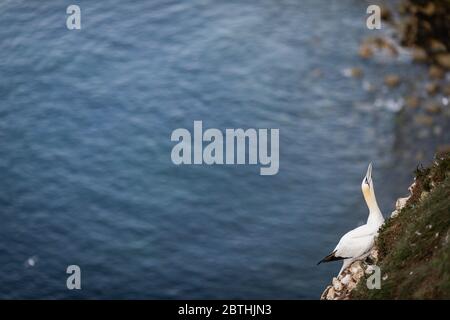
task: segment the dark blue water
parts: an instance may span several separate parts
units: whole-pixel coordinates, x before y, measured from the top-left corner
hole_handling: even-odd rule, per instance
[[[132,1],[75,1],[81,7],[82,31],[68,31],[65,25],[67,1],[14,1],[0,3],[0,298],[317,298],[341,264],[315,265],[333,247],[344,232],[364,222],[368,214],[359,187],[368,163],[374,161],[374,180],[379,202],[386,215],[392,210],[393,199],[403,194],[406,184],[393,151],[394,133],[394,112],[372,105],[376,93],[364,91],[360,80],[343,77],[345,67],[364,66],[365,80],[375,82],[385,70],[394,69],[410,73],[407,63],[363,62],[356,56],[359,41],[371,32],[365,28],[365,2],[353,0],[337,1],[297,0],[275,1]],[[260,176],[258,166],[174,166],[170,160],[172,130],[182,127],[192,130],[193,120],[202,120],[205,128],[280,128],[280,172],[274,176]],[[82,291],[66,290],[66,268],[73,263],[82,269]]]

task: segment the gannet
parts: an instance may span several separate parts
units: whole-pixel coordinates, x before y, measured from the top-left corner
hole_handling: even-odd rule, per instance
[[[352,263],[357,260],[361,260],[368,256],[374,244],[375,238],[381,225],[385,222],[376,200],[372,178],[372,163],[370,163],[368,167],[366,175],[362,182],[361,187],[363,195],[369,209],[369,215],[367,221],[367,223],[348,232],[342,237],[333,251],[318,263],[327,262],[338,260],[343,260],[343,264],[338,276]]]

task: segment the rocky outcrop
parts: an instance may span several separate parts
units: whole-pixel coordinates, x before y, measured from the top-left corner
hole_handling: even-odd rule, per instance
[[[402,37],[402,44],[409,47],[414,47],[421,48],[423,52],[421,54],[425,53],[427,60],[444,68],[450,68],[450,54],[448,50],[450,49],[450,1],[446,0],[437,1],[429,0],[404,0],[401,5],[399,10],[401,14],[400,33]]]
[[[370,253],[367,259],[363,261],[355,261],[347,268],[337,277],[333,277],[331,284],[325,289],[321,296],[321,300],[348,300],[351,292],[360,282],[365,280],[365,275],[370,275],[373,271],[373,265],[377,260],[378,253],[375,247]]]

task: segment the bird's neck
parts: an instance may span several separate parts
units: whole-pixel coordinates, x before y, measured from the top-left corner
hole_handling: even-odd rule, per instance
[[[384,220],[383,216],[377,202],[375,194],[373,187],[368,193],[364,195],[365,200],[369,209],[369,216],[367,222],[367,224],[381,224]]]

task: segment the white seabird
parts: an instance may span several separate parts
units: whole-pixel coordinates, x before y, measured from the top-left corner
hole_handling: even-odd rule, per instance
[[[338,275],[339,276],[343,270],[356,260],[361,260],[368,256],[374,244],[375,238],[378,234],[379,227],[385,222],[376,200],[372,179],[372,163],[370,163],[366,174],[361,185],[363,195],[369,209],[369,216],[366,224],[351,230],[342,237],[332,253],[327,256],[318,263],[327,262],[338,260],[343,260],[343,265]]]

